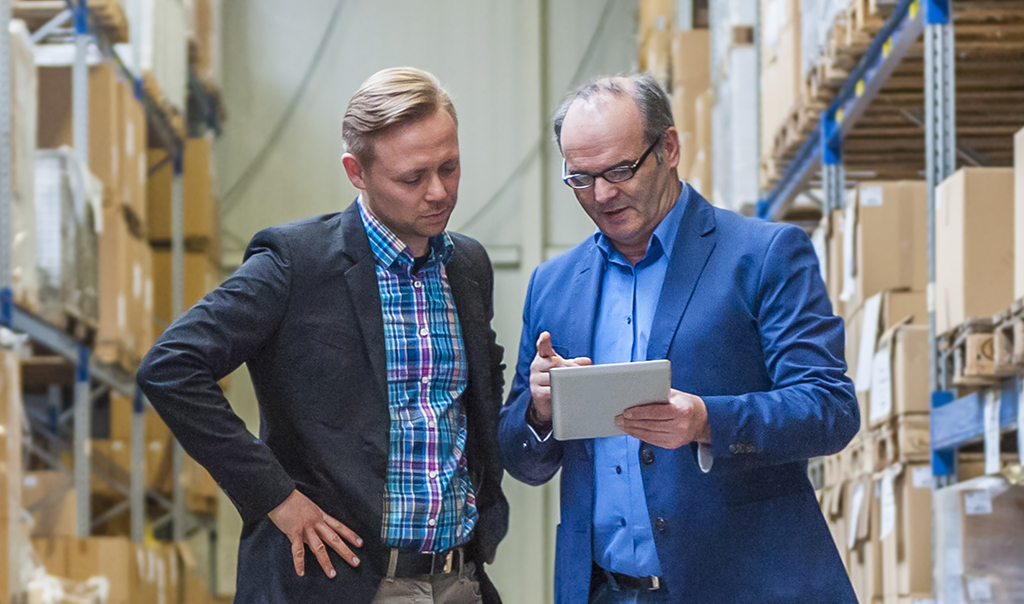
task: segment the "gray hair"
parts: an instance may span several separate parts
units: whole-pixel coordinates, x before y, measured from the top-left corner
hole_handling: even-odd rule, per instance
[[[651,145],[669,129],[674,125],[670,100],[664,89],[651,74],[645,72],[626,76],[601,77],[594,79],[578,88],[567,97],[555,112],[553,124],[556,141],[561,151],[561,131],[566,114],[573,103],[577,100],[586,100],[598,95],[607,94],[614,96],[631,95],[641,113],[644,131],[644,145]],[[661,146],[654,150],[656,160],[659,164],[664,160]],[[632,84],[632,91],[628,90],[628,83]]]

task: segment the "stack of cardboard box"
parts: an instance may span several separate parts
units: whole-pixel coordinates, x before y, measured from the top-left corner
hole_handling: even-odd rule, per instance
[[[20,361],[14,353],[0,349],[0,601],[11,601],[11,596],[21,590],[21,552],[23,535],[21,505],[22,432],[21,425],[22,394]]]
[[[861,418],[861,432],[846,450],[825,460],[826,477],[821,499],[824,514],[861,602],[896,604],[908,598],[928,598],[931,591],[931,535],[928,515],[917,511],[929,505],[931,481],[929,423],[929,339],[926,297],[927,277],[927,190],[924,182],[862,182],[844,208],[823,220],[820,234],[827,257],[819,259],[835,312],[845,318],[847,372],[855,383]]]
[[[801,98],[802,76],[801,0],[760,0],[760,12],[761,34],[759,38],[761,67],[760,88],[761,92],[760,129],[762,167],[771,164],[776,135]]]

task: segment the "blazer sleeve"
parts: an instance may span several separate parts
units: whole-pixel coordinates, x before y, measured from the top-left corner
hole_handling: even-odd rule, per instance
[[[526,412],[532,399],[529,384],[531,363],[536,354],[535,342],[539,334],[535,325],[535,310],[532,306],[537,269],[535,269],[530,281],[524,306],[523,325],[515,374],[508,399],[500,414],[499,431],[499,445],[503,462],[507,471],[518,480],[531,485],[540,485],[551,479],[561,466],[563,444],[552,437],[540,441],[526,422]]]
[[[812,246],[805,233],[795,226],[786,226],[777,232],[769,244],[762,268],[753,308],[760,332],[767,370],[773,384],[771,391],[729,396],[704,397],[712,436],[712,452],[715,459],[731,458],[734,465],[749,467],[786,463],[839,452],[856,435],[860,426],[859,410],[852,382],[845,374],[843,325],[841,319],[833,316]]]
[[[265,230],[255,236],[247,249],[244,262],[232,277],[175,321],[161,336],[143,360],[137,375],[138,385],[189,455],[206,468],[235,504],[246,521],[255,520],[270,512],[295,489],[295,484],[267,445],[247,430],[243,421],[232,410],[217,382],[254,355],[271,340],[284,316],[289,297],[292,267],[284,235],[272,230]]]

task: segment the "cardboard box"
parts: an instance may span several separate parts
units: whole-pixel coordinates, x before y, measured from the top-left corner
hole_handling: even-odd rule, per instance
[[[70,540],[68,546],[68,578],[78,581],[84,581],[94,576],[105,576],[110,582],[108,604],[129,604],[132,600],[130,564],[131,542],[125,537],[90,537],[92,538]]]
[[[881,544],[879,537],[880,501],[880,482],[867,475],[848,484],[848,499],[850,503],[848,521],[848,550],[850,579],[859,602],[871,602],[882,599],[884,594],[882,579],[883,574]]]
[[[127,340],[133,356],[140,361],[153,345],[155,338],[153,319],[154,307],[153,252],[148,242],[142,239],[132,239],[131,246],[130,270],[131,274],[131,287],[128,298],[128,319],[131,337]]]
[[[917,325],[898,325],[885,332],[879,342],[872,363],[868,425],[874,429],[895,417],[908,413],[928,413],[930,408],[929,360],[930,340],[928,327]]]
[[[131,83],[125,82],[119,85],[121,121],[119,119],[120,173],[120,185],[116,197],[127,206],[144,226],[147,221],[146,189],[148,165],[147,151],[148,133],[148,126],[143,106],[135,97],[134,88]]]
[[[671,98],[674,123],[677,133],[680,149],[679,163],[677,167],[677,175],[681,181],[689,181],[689,171],[695,160],[696,153],[694,135],[692,129],[695,100],[681,88],[673,91]]]
[[[928,599],[932,598],[932,547],[931,496],[932,472],[928,462],[896,466],[885,471],[882,478],[880,526],[884,574],[883,579],[883,589],[886,604],[898,604],[901,597]]]
[[[944,334],[972,317],[989,317],[1008,308],[1013,303],[1014,283],[1014,235],[1013,168],[965,168],[956,172],[936,188],[936,273],[935,294],[937,334]]]
[[[639,7],[639,23],[642,43],[650,31],[670,31],[675,29],[676,23],[676,8],[677,2],[673,0],[640,0]]]
[[[1014,299],[1024,298],[1024,128],[1014,136],[1014,180],[1015,232],[1015,288]]]
[[[1024,559],[1024,486],[1012,486],[1001,477],[982,477],[935,491],[933,496],[935,513],[936,557],[937,599],[948,602],[963,601],[1009,604],[1019,602],[1024,589],[1024,568],[1019,562]]]
[[[69,538],[65,537],[44,537],[30,539],[34,550],[39,558],[41,563],[46,570],[48,574],[58,577],[67,577],[68,573],[68,546]]]
[[[187,138],[185,144],[183,168],[184,234],[186,238],[212,240],[216,238],[215,229],[219,227],[215,213],[217,209],[212,194],[212,175],[211,171],[212,145],[210,140],[205,138]],[[147,185],[148,227],[150,241],[161,243],[171,241],[171,215],[173,172],[173,162],[165,162],[166,151],[150,149],[148,153],[148,162],[150,169],[160,166],[150,177]]]
[[[108,198],[112,198],[114,192],[120,189],[121,149],[119,132],[123,129],[120,123],[122,116],[120,87],[114,62],[105,61],[89,67],[89,167],[91,172],[102,181]],[[38,149],[57,149],[63,146],[73,147],[72,78],[70,66],[40,66],[39,73]]]
[[[135,333],[129,320],[133,286],[132,264],[137,261],[136,250],[138,237],[133,233],[130,218],[119,202],[103,208],[103,230],[99,235],[99,322],[95,348],[96,356],[107,363],[121,364],[128,370],[134,369],[131,357],[135,356],[134,343]]]
[[[761,158],[771,158],[776,134],[802,97],[802,65],[800,0],[761,0],[760,5],[762,30],[763,35],[759,36],[761,61]]]
[[[711,87],[710,72],[710,38],[708,29],[693,29],[693,30],[673,32],[671,44],[672,64],[672,90],[673,94],[680,90],[689,90],[691,96]]]
[[[77,499],[75,491],[72,487],[72,474],[56,471],[35,471],[25,473],[22,480],[22,506],[31,513],[33,524],[30,533],[30,537],[73,537],[77,535]]]
[[[670,80],[672,72],[672,46],[673,32],[669,30],[653,30],[648,32],[641,46],[639,66],[641,71],[649,72],[661,85],[666,91],[670,90]]]
[[[220,284],[220,271],[211,263],[206,253],[186,252],[184,262],[184,310],[187,310]],[[169,325],[171,316],[171,250],[167,248],[153,248],[153,307],[154,333],[159,334]]]
[[[883,291],[897,289],[925,292],[928,281],[927,248],[927,187],[924,181],[878,182],[859,183],[855,210],[855,224],[845,224],[846,234],[855,233],[853,245],[853,259],[845,263],[844,285],[847,289],[844,298],[847,303],[857,308],[869,297]]]
[[[930,413],[908,413],[894,418],[873,431],[865,441],[871,446],[869,471],[880,471],[895,465],[928,461],[931,457],[930,440]]]
[[[92,453],[92,463],[97,469],[102,471],[115,480],[127,485],[130,479],[131,461],[132,463],[130,440],[92,439],[91,443]],[[100,477],[94,475],[91,481],[91,489],[93,494],[111,497],[124,497],[122,493]]]

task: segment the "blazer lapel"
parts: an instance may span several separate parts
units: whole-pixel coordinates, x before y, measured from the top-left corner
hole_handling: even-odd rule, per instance
[[[716,245],[714,208],[690,188],[683,217],[677,234],[661,294],[652,325],[646,359],[665,359],[672,340],[691,299],[700,277]]]
[[[571,285],[566,291],[572,297],[566,301],[568,319],[564,333],[552,332],[552,342],[555,346],[567,348],[570,354],[575,357],[580,356],[592,357],[593,335],[601,291],[601,282],[603,277],[604,259],[596,244],[592,243],[588,252],[576,265]]]
[[[341,240],[342,252],[354,262],[344,273],[347,293],[361,331],[373,374],[383,399],[387,401],[386,353],[382,312],[375,266],[375,260],[359,213],[358,206],[354,203],[340,215],[342,235]]]

